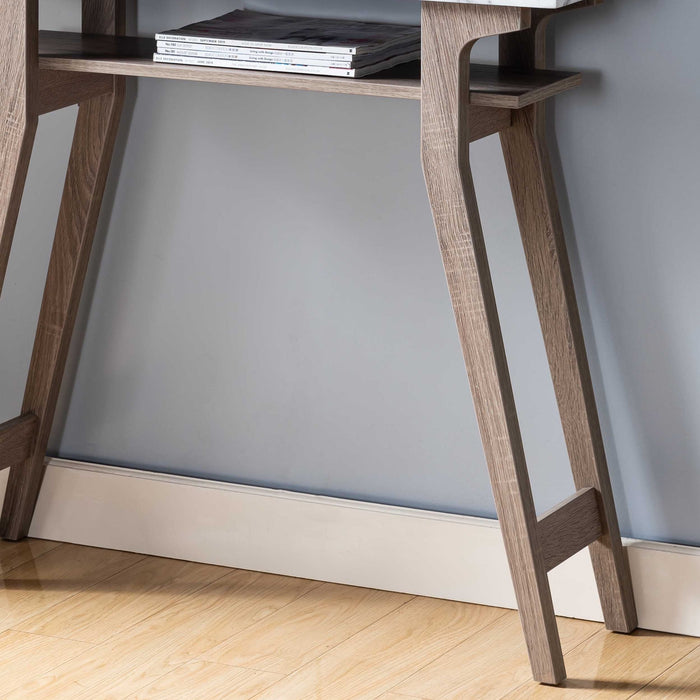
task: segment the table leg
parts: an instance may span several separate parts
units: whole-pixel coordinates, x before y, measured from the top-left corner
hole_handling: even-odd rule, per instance
[[[25,463],[11,468],[0,525],[0,532],[5,539],[18,540],[27,535],[45,470],[45,453],[80,299],[124,100],[124,78],[114,78],[113,91],[80,104],[74,138],[40,314],[23,404],[23,413],[32,413],[38,417],[37,435],[32,453]],[[84,0],[84,27],[86,31],[102,29],[117,31],[123,26],[123,6],[121,2]]]
[[[537,520],[526,464],[469,163],[469,57],[473,43],[480,37],[519,30],[529,26],[530,11],[516,8],[431,2],[422,5],[423,56],[422,155],[424,172],[469,378],[496,504],[535,680],[556,685],[565,678],[565,670],[544,560],[538,538]]]
[[[4,0],[0,5],[0,43],[2,50],[0,57],[0,294],[2,289],[36,131],[38,119],[35,107],[35,81],[37,66],[38,9],[36,0]]]
[[[637,619],[629,565],[622,545],[588,362],[545,135],[545,105],[541,103],[514,113],[512,127],[501,132],[501,139],[550,366],[575,483],[578,490],[593,486],[598,496],[602,535],[589,546],[607,628],[620,632],[630,632],[637,627]],[[545,25],[549,17],[548,13],[534,13],[532,29],[501,37],[501,64],[527,68],[545,68]]]

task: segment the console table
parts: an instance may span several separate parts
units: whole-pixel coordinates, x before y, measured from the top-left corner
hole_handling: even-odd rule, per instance
[[[621,542],[604,449],[546,142],[544,100],[580,83],[580,74],[545,70],[545,27],[555,13],[598,4],[600,0],[477,0],[422,1],[422,66],[408,65],[362,80],[159,64],[152,62],[153,41],[125,36],[125,0],[82,0],[83,33],[43,32],[38,30],[38,0],[2,0],[0,7],[0,290],[3,282],[39,115],[72,105],[80,105],[21,414],[0,427],[0,468],[12,468],[0,522],[0,535],[14,541],[27,535],[44,473],[45,453],[113,150],[124,97],[125,75],[346,93],[421,100],[422,163],[519,608],[535,680],[558,685],[566,676],[547,572],[583,548],[589,545],[607,628],[630,633],[637,625],[629,568]],[[470,142],[495,133],[500,135],[540,319],[577,493],[539,518],[535,511],[470,167]],[[470,52],[478,38],[500,36],[500,66],[470,65]]]

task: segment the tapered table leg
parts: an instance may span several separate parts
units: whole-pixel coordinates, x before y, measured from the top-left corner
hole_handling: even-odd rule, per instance
[[[0,532],[6,539],[20,539],[27,535],[43,477],[45,452],[51,428],[102,200],[124,98],[124,79],[115,77],[112,92],[80,104],[53,249],[51,256],[23,405],[23,412],[32,412],[38,417],[38,429],[33,451],[26,463],[12,468],[7,488],[0,526]],[[124,0],[82,0],[83,30],[89,33],[120,34],[124,29]]]
[[[628,633],[638,626],[628,562],[622,545],[591,378],[545,135],[545,105],[538,104],[514,113],[512,127],[501,132],[501,139],[537,306],[575,483],[578,490],[592,486],[598,494],[602,536],[589,546],[606,624],[609,629]],[[545,13],[534,13],[532,30],[501,37],[501,64],[527,68],[545,68],[545,25],[549,16]]]
[[[427,186],[469,378],[498,513],[535,679],[552,685],[563,681],[565,671],[547,575],[538,539],[537,522],[484,243],[469,162],[469,56],[473,42],[483,36],[518,30],[529,25],[529,11],[513,8],[422,2],[422,43],[423,89],[422,102],[422,159]]]
[[[123,100],[123,80],[115,79],[114,93],[96,98],[80,105],[71,155],[38,325],[23,405],[23,413],[32,412],[39,418],[37,437],[33,452],[25,464],[12,468],[6,493],[0,528],[2,537],[16,541],[27,535],[43,477],[45,453],[88,263],[115,139]]]
[[[0,4],[0,90],[0,294],[2,289],[35,135],[38,118],[36,111],[37,33],[38,10],[36,0],[3,0]]]
[[[125,80],[115,76],[112,91],[80,104],[55,237],[51,255],[23,404],[23,413],[33,413],[38,419],[37,434],[32,453],[25,463],[11,468],[0,524],[0,536],[16,541],[27,535],[45,471],[45,454],[91,251],[124,100]],[[123,0],[82,0],[83,31],[89,33],[121,34],[125,27],[125,6]]]

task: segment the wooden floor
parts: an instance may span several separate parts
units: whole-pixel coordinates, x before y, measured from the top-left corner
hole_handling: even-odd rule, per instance
[[[700,639],[640,631],[630,637],[608,633],[599,624],[565,619],[559,621],[570,679],[564,689],[533,685],[516,612],[291,578],[37,540],[19,543],[0,543],[0,698],[7,699],[109,698],[256,699],[276,700],[343,699],[409,700],[413,698],[485,700],[492,698],[700,698]]]

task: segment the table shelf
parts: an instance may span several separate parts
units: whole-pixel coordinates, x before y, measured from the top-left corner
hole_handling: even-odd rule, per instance
[[[40,31],[39,68],[45,70],[120,75],[270,87],[421,100],[420,62],[413,62],[364,78],[357,79],[298,74],[155,63],[152,59],[155,48],[155,40],[142,38],[98,36],[64,32]],[[554,71],[541,71],[523,72],[493,65],[471,64],[471,103],[475,105],[511,109],[519,109],[579,85],[581,81],[581,73]]]

